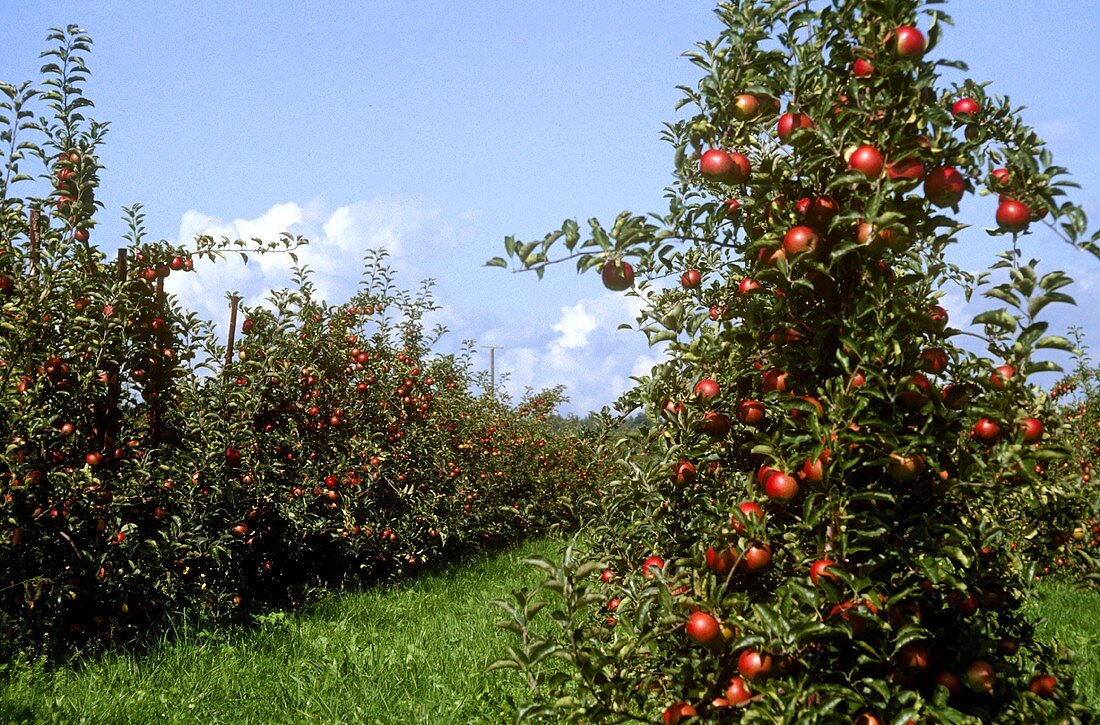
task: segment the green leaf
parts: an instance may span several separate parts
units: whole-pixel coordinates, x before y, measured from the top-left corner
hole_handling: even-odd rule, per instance
[[[1017,326],[1017,320],[1004,309],[998,309],[981,313],[973,318],[973,324],[978,325],[988,325],[1000,328],[1007,332],[1014,332]]]
[[[484,266],[490,267],[494,267],[507,268],[507,262],[504,258],[500,257],[495,257],[487,261],[486,261]]]
[[[1035,349],[1054,349],[1076,354],[1078,350],[1072,342],[1066,338],[1059,336],[1046,336],[1036,341],[1034,345]]]

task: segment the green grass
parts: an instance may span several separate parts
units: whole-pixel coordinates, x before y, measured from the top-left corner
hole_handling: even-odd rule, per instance
[[[558,556],[562,544],[545,539],[401,586],[334,596],[301,614],[273,615],[254,631],[230,633],[192,632],[142,655],[116,655],[78,667],[49,669],[33,664],[7,667],[0,679],[0,722],[177,723],[501,723],[509,721],[508,696],[524,699],[524,686],[512,671],[485,673],[487,664],[501,655],[511,636],[493,625],[503,614],[488,601],[507,597],[513,589],[537,583],[540,573],[519,563],[526,556]],[[1044,583],[1031,611],[1046,618],[1039,632],[1077,651],[1077,682],[1092,704],[1100,703],[1100,592],[1076,592],[1070,584]]]
[[[1092,708],[1100,710],[1100,593],[1093,591],[1077,591],[1071,583],[1046,581],[1039,586],[1040,597],[1030,604],[1032,614],[1044,619],[1037,632],[1044,638],[1056,641],[1074,653],[1074,670],[1078,688],[1084,695]]]
[[[315,722],[396,723],[502,723],[508,720],[507,695],[523,697],[524,685],[514,671],[485,672],[486,666],[502,654],[512,635],[494,626],[504,613],[488,602],[495,598],[508,598],[513,589],[537,583],[540,573],[520,563],[525,556],[554,556],[562,544],[544,540],[401,586],[333,597],[302,614],[269,617],[258,630],[235,634],[185,633],[179,640],[141,655],[118,655],[78,668],[21,667],[0,684],[0,722],[177,723],[292,723]]]

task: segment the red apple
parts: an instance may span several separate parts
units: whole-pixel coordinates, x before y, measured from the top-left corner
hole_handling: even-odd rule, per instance
[[[764,485],[765,493],[771,500],[785,503],[791,501],[797,497],[799,492],[799,486],[795,478],[781,471],[774,471],[766,479]]]
[[[681,701],[669,705],[664,711],[662,715],[663,725],[679,725],[681,721],[698,715],[696,710],[691,704]]]
[[[873,64],[868,60],[864,58],[857,58],[853,65],[853,75],[859,78],[863,78],[871,76],[875,71]]]
[[[995,368],[991,376],[991,382],[995,388],[1000,389],[1004,388],[1007,380],[1015,376],[1016,372],[1015,366],[1004,364]]]
[[[934,347],[932,348],[927,348],[921,352],[920,357],[922,369],[933,374],[939,374],[945,371],[949,361],[946,351],[941,348]]]
[[[1053,699],[1057,682],[1056,678],[1048,674],[1037,674],[1031,678],[1029,685],[1029,690],[1041,698],[1048,699]]]
[[[728,703],[733,706],[744,704],[750,700],[751,694],[743,678],[735,675],[731,680],[725,691],[725,696]]]
[[[708,378],[703,378],[696,383],[693,390],[694,394],[705,399],[710,399],[716,397],[720,391],[720,386],[715,380]]]
[[[673,467],[671,477],[674,482],[679,485],[688,485],[692,483],[696,480],[697,472],[695,465],[691,462],[686,460],[679,460]]]
[[[783,249],[788,257],[805,252],[814,253],[822,239],[816,230],[809,226],[799,225],[790,229],[783,238]]]
[[[975,693],[984,693],[991,694],[996,681],[996,671],[988,662],[979,659],[970,663],[965,671],[964,678],[971,691]]]
[[[995,217],[1000,229],[1014,233],[1025,232],[1031,221],[1031,210],[1023,203],[1010,199],[1006,199],[998,205]]]
[[[746,549],[742,554],[741,563],[741,567],[745,570],[752,573],[758,573],[764,571],[770,566],[772,557],[770,546],[766,544],[754,544]]]
[[[986,417],[982,417],[976,421],[971,430],[970,434],[973,439],[986,444],[990,444],[996,441],[1000,434],[1001,430],[999,425],[992,420]]]
[[[713,411],[709,411],[704,414],[703,419],[698,426],[699,430],[713,438],[718,439],[723,439],[729,434],[731,427],[731,421],[727,415]]]
[[[876,147],[868,145],[863,145],[856,148],[851,154],[848,159],[849,168],[863,174],[869,179],[874,179],[880,176],[884,168],[884,160],[882,155]]]
[[[925,465],[923,458],[917,454],[906,454],[890,453],[890,460],[887,466],[887,471],[895,480],[904,481],[914,480],[923,472]]]
[[[742,677],[750,681],[754,681],[763,679],[770,675],[773,667],[772,657],[753,648],[747,648],[740,655],[738,659],[738,670]]]
[[[613,291],[622,291],[628,289],[633,285],[634,277],[633,268],[631,264],[625,261],[617,260],[608,260],[602,269],[601,275],[602,281],[605,287]]]
[[[899,26],[895,32],[895,49],[898,55],[915,60],[922,57],[926,48],[926,42],[924,36],[917,28],[910,26]]]
[[[746,425],[755,426],[760,424],[765,419],[766,413],[766,408],[763,402],[758,400],[744,400],[737,404],[736,416],[740,422]]]
[[[788,388],[788,372],[776,369],[771,369],[764,373],[763,378],[763,388],[765,393],[772,392],[786,392]]]
[[[720,576],[725,576],[732,570],[737,560],[738,552],[731,546],[717,549],[713,547],[708,547],[705,557],[705,562],[708,569]]]
[[[1028,417],[1021,422],[1020,426],[1023,431],[1023,441],[1026,443],[1033,443],[1037,441],[1041,438],[1044,428],[1043,423],[1039,420],[1033,417]]]
[[[965,117],[961,120],[967,120],[978,113],[980,109],[979,103],[975,100],[968,97],[957,99],[952,106],[952,113],[956,118]]]
[[[962,198],[966,188],[966,180],[958,170],[952,167],[940,167],[931,171],[925,179],[924,188],[926,198],[934,205],[941,208],[957,205]]]
[[[918,181],[924,177],[925,166],[920,160],[915,157],[909,156],[887,165],[886,169],[887,177],[892,180],[904,179]]]
[[[642,564],[643,574],[646,579],[653,579],[657,577],[657,570],[663,570],[665,563],[661,557],[657,556],[649,556]]]
[[[746,523],[751,526],[754,522],[758,523],[764,520],[764,512],[759,505],[754,502],[749,501],[745,501],[738,505],[738,509],[740,516],[736,513],[731,514],[731,525],[735,531],[743,534],[747,527]]]
[[[734,105],[733,112],[734,116],[741,120],[749,120],[755,118],[760,112],[760,104],[759,100],[755,95],[749,94],[739,94],[734,100]]]
[[[744,296],[752,294],[762,289],[762,285],[751,278],[744,278],[739,282],[738,289],[738,294]]]
[[[829,559],[822,559],[814,562],[810,567],[809,574],[812,584],[817,586],[821,578],[823,577],[832,581],[836,582],[836,575],[828,570],[832,567],[835,567],[836,562]]]
[[[931,648],[925,642],[910,642],[899,649],[896,655],[896,660],[901,669],[910,674],[918,674],[926,671],[930,668],[932,660]]]
[[[681,285],[687,289],[693,289],[699,287],[701,283],[701,275],[699,271],[694,269],[690,269],[683,272],[681,276]]]
[[[705,646],[710,646],[722,638],[718,621],[709,613],[698,611],[689,616],[685,628],[688,635],[697,642]]]
[[[779,117],[777,124],[777,132],[781,141],[786,141],[791,134],[796,130],[814,128],[814,123],[806,114],[791,112],[786,112]]]

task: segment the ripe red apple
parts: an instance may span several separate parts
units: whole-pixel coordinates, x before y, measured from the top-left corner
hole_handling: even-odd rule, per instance
[[[600,578],[602,582],[606,583],[610,583],[614,578],[614,571],[609,568],[602,570]]]
[[[733,706],[741,705],[747,702],[751,699],[751,694],[743,678],[738,676],[733,676],[725,691],[725,696],[728,703]]]
[[[763,388],[765,393],[772,392],[786,392],[788,388],[788,374],[785,370],[771,369],[763,374]]]
[[[952,106],[952,113],[956,118],[965,117],[961,120],[967,120],[978,113],[980,109],[979,103],[975,100],[968,97],[957,99]]]
[[[824,455],[817,458],[807,458],[798,473],[799,477],[804,483],[815,484],[821,483],[824,479],[824,474],[825,460]]]
[[[241,452],[235,448],[227,448],[225,452],[225,460],[228,465],[233,466],[239,465],[241,458]]]
[[[730,152],[720,149],[709,149],[700,156],[699,167],[700,173],[706,177],[713,180],[736,184],[743,183],[748,179],[751,173],[751,164],[748,158],[742,154],[735,152]]]
[[[798,496],[799,490],[799,486],[797,480],[793,477],[781,471],[774,471],[765,479],[764,487],[766,495],[772,500],[785,503],[791,501]]]
[[[957,205],[962,198],[966,189],[966,179],[955,167],[938,167],[930,172],[925,179],[924,190],[926,198],[934,205],[941,208]]]
[[[875,71],[873,64],[868,60],[864,58],[857,58],[853,65],[853,76],[860,78],[870,77]]]
[[[808,200],[805,206],[800,211],[809,225],[821,231],[827,231],[831,221],[840,211],[839,203],[831,196],[820,195]]]
[[[890,476],[896,480],[903,481],[915,480],[923,471],[925,467],[924,459],[919,454],[906,454],[890,453],[890,460],[886,468]]]
[[[920,160],[915,157],[909,156],[887,165],[886,169],[887,177],[892,180],[904,179],[918,181],[924,177],[925,166]]]
[[[848,159],[849,168],[864,174],[869,179],[874,179],[880,176],[884,168],[884,160],[882,155],[876,147],[868,145],[863,145],[856,148],[851,154]]]
[[[942,686],[946,688],[951,699],[958,699],[964,694],[963,683],[955,674],[948,670],[941,670],[933,676],[932,681],[933,686]]]
[[[723,439],[729,434],[731,427],[731,421],[727,415],[713,411],[704,412],[703,420],[698,425],[698,429],[710,437],[717,439]]]
[[[758,524],[763,521],[765,516],[764,512],[759,505],[751,501],[744,501],[738,505],[739,516],[737,512],[731,514],[731,525],[735,531],[743,534],[747,527],[747,523],[750,527],[754,522]]]
[[[687,289],[693,289],[699,287],[701,283],[701,275],[699,271],[694,269],[690,269],[683,272],[681,276],[681,285]]]
[[[628,289],[633,285],[634,277],[633,268],[631,264],[625,261],[617,260],[608,260],[602,268],[601,274],[602,282],[607,289],[614,291],[622,291]]]
[[[1017,371],[1014,366],[1007,364],[997,366],[991,375],[991,382],[996,389],[1004,389],[1007,380],[1014,377]]]
[[[720,627],[718,621],[709,613],[698,611],[691,614],[688,619],[685,628],[688,635],[697,642],[705,646],[710,646],[721,639]]]
[[[946,309],[939,305],[935,305],[928,309],[928,318],[935,329],[942,330],[946,327],[949,319]]]
[[[760,652],[754,648],[747,648],[740,655],[738,659],[738,670],[742,677],[750,681],[762,680],[772,673],[773,663],[771,656]]]
[[[697,711],[692,705],[686,702],[680,701],[667,706],[662,715],[663,725],[679,725],[682,720],[697,716]]]
[[[734,163],[728,152],[722,149],[712,149],[705,150],[699,159],[699,170],[702,175],[713,180],[726,181],[734,172]]]
[[[740,207],[740,202],[736,199],[728,199],[723,202],[723,209],[727,217],[735,216],[738,212]]]
[[[1016,233],[1025,231],[1031,222],[1031,211],[1024,203],[1011,199],[1006,199],[998,205],[995,217],[1000,229],[1011,232]]]
[[[1023,431],[1023,441],[1026,443],[1033,443],[1039,440],[1043,433],[1044,427],[1041,421],[1033,417],[1028,417],[1023,420],[1020,425]]]
[[[992,693],[996,680],[996,671],[989,663],[980,659],[974,661],[969,664],[964,674],[965,682],[972,692],[977,693]]]
[[[996,441],[999,436],[1001,431],[1000,427],[997,423],[986,417],[982,417],[976,421],[971,430],[970,434],[973,439],[986,444],[990,444]]]
[[[754,544],[746,549],[742,554],[741,563],[741,567],[745,570],[751,573],[758,573],[767,569],[771,563],[772,555],[770,546],[766,544]]]
[[[760,103],[757,97],[751,94],[741,94],[735,97],[733,112],[734,116],[741,120],[749,120],[754,118],[760,113]]]
[[[1048,674],[1037,674],[1031,678],[1029,685],[1029,690],[1041,698],[1050,699],[1054,698],[1054,693],[1057,683],[1057,679]]]
[[[701,398],[708,399],[716,397],[720,391],[720,386],[715,380],[708,378],[703,378],[696,383],[693,390],[694,394]]]
[[[642,564],[643,574],[646,579],[655,579],[658,573],[654,570],[663,570],[665,563],[661,557],[657,556],[649,556]]]
[[[899,649],[896,655],[896,660],[901,669],[910,674],[918,674],[926,671],[930,668],[932,661],[932,654],[931,649],[925,642],[910,642]]]
[[[744,296],[752,294],[762,289],[762,285],[751,278],[744,278],[739,282],[738,289],[738,294]]]
[[[799,225],[788,230],[783,240],[783,249],[788,257],[805,252],[814,253],[822,239],[816,230],[809,226]]]
[[[821,578],[823,577],[835,582],[836,580],[836,575],[828,570],[832,567],[835,567],[836,562],[829,559],[822,559],[814,562],[810,567],[809,574],[812,584],[817,586]]]
[[[922,57],[926,48],[926,42],[924,36],[917,28],[910,26],[899,26],[895,32],[895,49],[898,55],[915,60]]]
[[[736,416],[740,422],[746,425],[755,426],[764,421],[766,414],[766,408],[764,402],[757,400],[745,400],[738,403],[736,412]]]
[[[994,188],[995,190],[1007,187],[1011,184],[1011,173],[1005,168],[998,168],[993,170],[990,174],[991,181],[990,186]]]
[[[696,480],[697,472],[695,465],[691,462],[686,460],[680,460],[673,466],[671,479],[678,485],[688,485],[692,483]]]
[[[814,123],[806,114],[791,112],[786,112],[779,117],[777,124],[777,132],[780,140],[785,142],[792,133],[796,130],[814,128]]]
[[[933,391],[930,381],[922,373],[915,373],[899,385],[898,399],[906,406],[912,408],[918,408],[928,403]]]
[[[720,576],[725,576],[733,569],[738,557],[738,553],[731,545],[726,547],[717,549],[713,547],[708,547],[705,556],[705,562],[708,569]]]
[[[939,347],[925,348],[920,355],[922,369],[933,374],[940,374],[946,370],[949,360],[946,351]]]

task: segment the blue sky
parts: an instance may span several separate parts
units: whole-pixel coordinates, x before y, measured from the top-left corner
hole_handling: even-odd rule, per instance
[[[509,374],[511,390],[566,383],[573,402],[562,411],[582,413],[609,402],[657,358],[638,334],[614,329],[632,320],[635,301],[605,292],[595,275],[579,277],[565,264],[542,280],[481,267],[486,258],[501,254],[503,236],[538,237],[568,217],[609,219],[620,210],[659,211],[672,170],[672,150],[658,140],[662,122],[674,118],[675,85],[695,83],[696,71],[680,54],[718,31],[709,3],[607,2],[487,3],[276,2],[62,3],[25,0],[6,7],[0,34],[0,79],[11,82],[35,77],[48,27],[77,22],[93,36],[91,95],[98,118],[112,122],[98,197],[106,205],[93,239],[107,250],[119,243],[121,206],[143,203],[151,237],[184,241],[200,231],[237,236],[275,236],[285,228],[315,240],[306,257],[332,302],[345,298],[354,285],[365,245],[388,245],[406,287],[432,276],[452,347],[467,339],[500,346],[496,369]],[[956,21],[934,53],[968,62],[970,78],[993,81],[991,91],[1009,95],[1083,187],[1077,199],[1100,223],[1100,75],[1099,22],[1093,0],[1061,0],[1041,7],[1032,0],[959,0],[944,7]],[[235,289],[253,303],[288,279],[280,264],[231,261],[184,276],[174,289],[186,304],[212,319],[224,319],[224,294]],[[1041,233],[1027,239],[1024,252],[1077,277],[1078,308],[1058,311],[1053,326],[1084,325],[1087,343],[1100,344],[1095,299],[1100,263]],[[985,269],[1001,246],[976,228],[954,250],[956,261],[971,270]],[[991,226],[993,200],[971,198],[964,205],[967,222]],[[971,312],[959,297],[947,299],[956,322]]]

